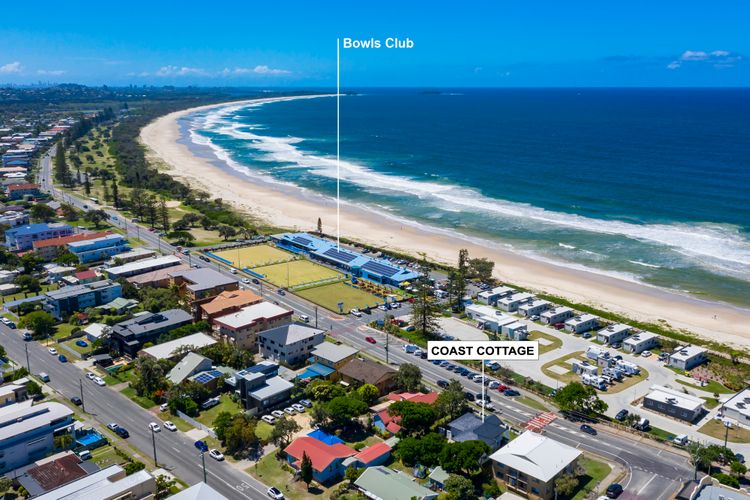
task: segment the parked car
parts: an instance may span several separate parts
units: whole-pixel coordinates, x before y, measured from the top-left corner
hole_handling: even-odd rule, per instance
[[[220,404],[220,399],[216,397],[208,399],[201,404],[201,408],[205,410],[205,409],[209,409]]]
[[[61,354],[58,356],[58,360],[63,363],[66,363],[67,361],[67,357],[65,355]]]
[[[607,498],[614,498],[612,499],[619,497],[623,492],[623,487],[618,483],[614,483],[609,485],[606,491],[606,494]]]
[[[583,424],[580,426],[580,430],[591,435],[597,435],[597,431],[594,428],[587,424]]]
[[[96,377],[96,375],[92,372],[88,372],[87,371],[86,376],[88,379],[93,381]]]
[[[520,392],[514,389],[510,388],[509,388],[504,391],[503,392],[505,396],[509,396],[511,397],[516,396],[520,396]]]
[[[497,388],[497,389],[499,392],[503,392],[509,389],[511,389],[511,387],[504,384],[500,384]]]
[[[161,427],[156,422],[153,422],[149,423],[149,429],[154,432],[159,432],[161,431]]]
[[[591,333],[590,332],[586,332],[581,336],[585,339],[588,339],[592,337]]]
[[[291,407],[298,412],[301,413],[305,412],[305,407],[302,405],[298,403],[294,403],[296,404],[292,404]]]
[[[294,415],[296,413],[293,407],[288,407],[283,410],[286,414],[290,415]]]
[[[308,408],[312,407],[312,402],[306,399],[299,400],[302,405]]]
[[[351,314],[356,317],[360,317],[362,316],[362,312],[355,308],[350,311]]]
[[[113,431],[113,432],[117,430],[119,426],[117,423],[109,423],[108,425],[107,423],[107,428],[108,428]]]
[[[80,339],[76,341],[75,344],[80,347],[84,347],[84,348],[88,346],[88,343],[85,341],[81,339]]]
[[[159,408],[160,412],[164,412],[168,411],[169,407],[167,403],[162,403]]]
[[[242,283],[247,284],[251,283],[249,282],[251,281],[247,278],[242,278]]]
[[[58,355],[58,353],[56,349],[52,347],[50,347],[49,349],[48,347],[48,352],[52,355]]]
[[[22,337],[24,341],[29,341],[33,340],[33,337],[31,333],[27,331],[23,333]]]
[[[269,415],[265,415],[261,417],[262,418],[260,419],[269,424],[274,424],[275,420],[275,419],[273,416]]]
[[[641,353],[641,356],[645,358],[648,357],[650,357],[652,354],[652,352],[647,350]]]
[[[72,403],[78,406],[81,406],[83,403],[80,397],[76,396],[74,396],[70,398],[70,399]]]
[[[267,491],[267,495],[271,498],[275,500],[284,500],[284,495],[278,489],[274,487],[270,487]]]
[[[280,295],[284,296],[286,292],[282,289],[280,288],[278,289],[277,290],[277,294]]]
[[[166,429],[172,432],[176,432],[178,430],[176,426],[173,422],[168,420],[169,421],[165,421],[164,424],[163,424]]]
[[[49,374],[48,374],[45,372],[40,372],[39,374],[39,378],[43,381],[41,382],[49,382],[50,380]]]
[[[438,387],[442,388],[446,388],[449,384],[449,382],[445,380],[438,380],[437,383]]]
[[[477,392],[475,396],[475,400],[480,401],[484,398],[485,401],[490,401],[491,399],[489,395],[485,393],[484,397],[481,392]]]
[[[373,337],[369,336],[368,336],[364,338],[368,343],[375,344],[376,344],[376,341]]]
[[[622,409],[616,414],[615,419],[620,422],[626,421],[625,420],[629,414],[629,411],[626,409]]]
[[[258,278],[254,278],[251,280],[253,284],[260,284],[260,280],[256,279]]]
[[[211,449],[209,452],[209,456],[214,459],[218,461],[222,461],[224,460],[224,456],[219,450],[215,449]]]
[[[106,386],[106,382],[100,377],[96,376],[93,380],[98,386]]]
[[[123,427],[118,427],[115,431],[121,438],[125,439],[129,437],[129,432]]]
[[[475,399],[474,394],[468,391],[465,391],[466,399],[469,401],[473,402]]]
[[[736,453],[735,456],[735,461],[745,464],[745,460],[744,455],[740,454],[741,453]]]
[[[500,382],[496,381],[489,381],[487,387],[492,390],[496,389],[501,385]]]
[[[284,412],[280,410],[275,410],[270,413],[275,417],[278,418],[284,417]]]

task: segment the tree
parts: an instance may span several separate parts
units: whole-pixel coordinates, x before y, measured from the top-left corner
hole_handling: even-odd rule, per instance
[[[69,167],[66,161],[63,145],[58,143],[54,161],[54,176],[56,181],[66,186],[72,185],[72,175]]]
[[[231,413],[227,411],[221,411],[215,418],[213,424],[213,428],[217,438],[223,443],[225,439],[225,433],[231,424],[233,417]]]
[[[435,413],[441,418],[446,418],[451,421],[459,417],[465,413],[468,405],[465,392],[463,387],[459,381],[454,379],[449,382],[447,387],[440,393],[434,405]]]
[[[337,397],[345,395],[345,390],[341,385],[332,383],[332,382],[324,380],[317,380],[312,382],[306,387],[306,395],[314,400],[324,402],[329,401]]]
[[[255,424],[253,420],[244,413],[239,413],[233,416],[231,423],[224,432],[224,442],[227,453],[236,456],[246,456],[250,450],[256,447],[259,443],[255,430]]]
[[[170,226],[169,219],[169,213],[165,198],[162,198],[159,203],[159,214],[160,224],[163,231],[168,231]]]
[[[331,413],[327,407],[325,403],[320,402],[316,402],[310,410],[311,423],[317,424],[321,427],[325,428],[329,428],[332,424],[332,417]]]
[[[438,305],[433,301],[431,296],[432,290],[429,280],[429,267],[426,260],[426,256],[422,253],[420,275],[415,281],[415,287],[417,291],[412,304],[412,322],[417,332],[422,335],[428,338],[434,337],[439,330],[439,325],[437,318],[439,311]]]
[[[55,219],[57,215],[55,210],[49,206],[45,204],[41,203],[37,203],[31,207],[30,212],[31,218],[36,221],[41,222],[49,222],[54,219]]]
[[[312,462],[308,455],[303,450],[303,455],[301,460],[300,469],[300,479],[306,483],[308,491],[309,490],[309,486],[313,478],[313,469]]]
[[[578,485],[578,479],[572,474],[568,473],[564,473],[555,480],[554,486],[556,494],[562,496],[570,496],[574,492]]]
[[[235,236],[236,236],[237,232],[235,228],[231,226],[227,225],[220,225],[218,229],[219,236],[226,240]]]
[[[369,408],[366,402],[344,396],[339,396],[326,403],[326,407],[330,415],[332,424],[337,427],[342,427],[349,423],[352,419],[361,415],[367,412]]]
[[[21,258],[21,264],[24,269],[24,274],[31,274],[36,271],[41,267],[42,260],[38,256],[35,252],[30,252],[24,254]]]
[[[353,466],[349,466],[345,472],[345,479],[352,485],[364,472],[365,468],[358,468]]]
[[[420,438],[411,436],[401,439],[396,446],[395,455],[402,461],[404,465],[412,466],[418,463],[430,467],[439,464],[441,452],[447,443],[446,439],[442,436],[436,433],[429,433]]]
[[[87,167],[84,180],[84,191],[87,197],[91,194],[91,185],[90,181],[91,173],[91,169]]]
[[[395,383],[400,390],[410,392],[417,392],[422,386],[422,373],[418,366],[410,363],[404,363],[400,365],[395,377]]]
[[[7,359],[7,353],[5,348],[3,347],[5,346],[0,345],[0,359]]]
[[[24,290],[31,292],[37,292],[41,290],[41,286],[37,278],[28,274],[20,274],[14,281],[17,286]]]
[[[491,452],[490,448],[485,442],[477,440],[470,440],[468,441],[448,443],[441,452],[440,461],[441,466],[447,471],[451,472],[460,473],[467,476],[473,475],[481,470],[481,460]]]
[[[452,298],[452,308],[456,311],[460,311],[464,309],[463,302],[463,298],[466,292],[466,278],[468,274],[468,249],[461,249],[459,252],[458,262],[456,271],[451,273],[449,277],[449,294]]]
[[[144,309],[154,313],[165,310],[177,308],[179,305],[178,295],[172,290],[168,288],[160,288],[146,287],[140,290],[139,297]]]
[[[379,391],[377,387],[371,384],[364,384],[355,390],[358,397],[369,405],[376,401],[379,396]]]
[[[690,461],[694,466],[694,479],[697,479],[697,472],[702,469],[709,473],[710,473],[711,464],[717,457],[717,452],[713,447],[704,445],[698,442],[692,442],[688,444],[687,449],[690,455]]]
[[[164,370],[160,364],[155,360],[149,357],[138,357],[135,363],[135,374],[133,379],[131,385],[139,396],[151,397],[157,390],[166,388],[167,382]]]
[[[322,235],[323,230],[322,229],[322,221],[320,217],[317,220],[317,231],[318,235]]]
[[[27,391],[29,395],[33,396],[42,394],[42,389],[40,385],[31,379],[26,385]],[[2,357],[5,358],[4,354]]]
[[[401,417],[400,424],[405,433],[415,435],[420,435],[425,434],[436,420],[435,413],[431,405],[424,403],[416,403],[408,401],[398,401],[390,405],[388,409],[389,414]]]
[[[6,476],[3,476],[0,480],[0,494],[4,495],[6,493],[10,490],[12,489],[13,483],[12,479]]]
[[[562,411],[574,411],[586,413],[604,413],[608,406],[604,401],[600,400],[594,388],[577,382],[571,382],[555,394],[554,399]]]
[[[495,263],[486,258],[475,258],[468,260],[468,264],[469,274],[474,277],[475,277],[484,282],[488,282],[492,280],[492,275]]]
[[[301,430],[301,428],[295,420],[283,417],[276,421],[271,436],[272,441],[278,447],[282,449],[289,445],[292,439],[293,435]]]
[[[56,321],[50,314],[44,311],[35,311],[26,315],[21,319],[20,324],[21,326],[30,330],[35,340],[37,339],[49,337],[53,334]]]
[[[79,260],[76,255],[69,251],[64,251],[57,256],[54,260],[55,263],[65,266],[74,266],[79,264]]]
[[[175,241],[179,245],[184,246],[188,246],[195,241],[195,237],[188,231],[180,230],[176,230],[168,233],[167,237]],[[179,223],[175,223],[172,227],[177,227]]]
[[[78,220],[79,216],[79,212],[75,208],[68,204],[62,204],[60,208],[66,221],[70,221],[69,222]]]
[[[155,477],[156,489],[155,499],[158,500],[165,499],[171,495],[171,490],[174,486],[176,484],[176,480],[174,478],[170,478],[165,474],[160,474]]]
[[[120,207],[119,187],[118,186],[116,179],[113,179],[111,185],[111,194],[113,202],[113,205],[116,209]]]
[[[108,219],[108,214],[104,210],[99,209],[87,211],[84,215],[84,220],[85,220],[94,224],[95,228],[99,228],[102,222]]]
[[[735,477],[739,478],[745,475],[747,471],[747,467],[742,463],[736,460],[731,462],[730,467],[731,472]]]
[[[448,498],[451,500],[471,500],[476,498],[474,485],[471,480],[465,477],[453,474],[451,474],[444,484],[444,489],[448,494]]]

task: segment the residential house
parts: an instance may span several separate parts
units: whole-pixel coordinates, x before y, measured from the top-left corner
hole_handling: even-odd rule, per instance
[[[622,343],[628,335],[631,329],[630,325],[622,324],[621,323],[608,326],[597,333],[597,341],[610,345],[620,343]]]
[[[545,324],[554,325],[559,323],[563,323],[567,320],[571,318],[575,315],[574,311],[571,308],[563,306],[556,306],[541,313],[540,316],[541,321]]]
[[[9,383],[4,385],[0,386],[0,407],[2,407],[17,403],[28,399],[27,384],[15,383]]]
[[[328,342],[323,342],[315,347],[311,353],[312,363],[322,365],[337,371],[356,356],[359,351],[356,349],[347,345]]]
[[[89,342],[94,342],[100,339],[106,338],[111,332],[111,326],[101,323],[91,323],[84,328],[83,331],[86,337]]]
[[[149,249],[142,247],[137,247],[129,251],[118,254],[112,257],[109,263],[113,265],[121,265],[145,259],[150,258],[154,258],[158,255],[155,250]]]
[[[520,321],[515,321],[515,322],[506,324],[502,326],[501,330],[503,334],[507,336],[509,340],[518,341],[523,341],[527,339],[528,335],[528,329],[527,324]]]
[[[11,228],[26,225],[30,223],[29,213],[25,212],[7,211],[7,212],[0,214],[0,226],[8,226]]]
[[[690,423],[696,422],[706,411],[704,405],[706,401],[698,397],[665,387],[656,385],[651,387],[651,391],[643,398],[643,407],[672,417]]]
[[[19,274],[18,270],[0,270],[0,284],[9,284],[13,283]]]
[[[169,500],[231,500],[226,497],[204,482],[199,482],[169,497]]]
[[[165,256],[140,260],[112,267],[106,269],[106,273],[111,279],[126,278],[155,270],[167,268],[181,264],[182,262],[180,258],[174,255],[167,255]]]
[[[295,469],[299,470],[303,454],[305,454],[311,459],[313,470],[313,480],[324,484],[343,477],[345,470],[343,463],[345,459],[356,454],[355,450],[341,443],[328,444],[309,436],[304,436],[296,439],[284,449],[289,464]]]
[[[394,402],[403,401],[407,401],[415,403],[423,403],[432,405],[436,401],[439,394],[435,391],[428,393],[389,393],[387,397],[390,404],[386,407],[376,412],[373,416],[373,425],[379,429],[384,433],[397,434],[401,429],[401,416],[390,415],[388,407]],[[378,405],[379,409],[383,405]]]
[[[128,311],[133,309],[137,306],[139,302],[134,299],[127,299],[123,297],[119,297],[109,302],[96,307],[98,309],[107,312],[118,314],[122,314]]]
[[[229,374],[221,370],[212,368],[212,369],[202,371],[194,374],[187,378],[188,381],[204,386],[209,394],[215,394],[224,386],[225,375],[229,376]]]
[[[93,461],[82,461],[78,455],[70,451],[64,451],[14,470],[10,473],[28,492],[29,498],[35,498],[69,483],[99,471],[99,466]]]
[[[325,340],[325,331],[299,323],[287,324],[257,333],[257,342],[260,354],[263,358],[287,363],[293,365],[303,362],[309,358],[313,349]]]
[[[75,241],[67,244],[68,250],[76,256],[81,264],[86,264],[94,262],[101,262],[115,255],[128,251],[130,247],[127,241],[122,235],[116,234],[111,234],[100,237],[83,241]]]
[[[145,272],[125,278],[127,282],[132,284],[139,289],[148,286],[158,288],[165,288],[169,286],[171,281],[170,274],[173,272],[191,269],[188,264],[178,264],[173,266],[165,268],[157,269]]]
[[[190,352],[183,357],[167,374],[167,378],[172,384],[177,385],[181,383],[189,377],[200,372],[210,370],[212,366],[212,360],[206,357],[196,353]]]
[[[446,482],[451,475],[440,466],[436,466],[428,476],[428,483],[431,489],[436,490],[443,490]]]
[[[56,283],[63,279],[64,277],[73,275],[77,269],[74,267],[66,266],[52,265],[48,264],[47,271],[47,278],[50,283]]]
[[[210,322],[215,318],[227,315],[236,312],[245,307],[263,302],[263,298],[249,290],[238,289],[240,290],[224,291],[206,303],[201,304],[200,308],[201,312],[201,319]]]
[[[741,425],[745,427],[750,427],[750,388],[746,388],[729,397],[724,397],[720,400],[721,406],[719,410],[719,414],[724,417],[733,419]]]
[[[213,333],[218,339],[232,344],[241,350],[257,350],[257,335],[261,332],[282,327],[291,323],[293,311],[284,308],[269,302],[261,302],[241,308],[235,312],[212,318]],[[214,308],[208,307],[211,312]],[[232,291],[223,293],[236,293]]]
[[[490,457],[496,478],[504,483],[509,491],[518,493],[529,498],[547,500],[555,498],[555,481],[562,475],[574,471],[577,461],[582,453],[577,449],[531,431],[527,431],[493,453]]]
[[[480,440],[486,443],[493,451],[498,449],[506,442],[510,440],[510,429],[495,415],[487,415],[484,420],[473,412],[468,412],[463,415],[455,419],[448,424],[445,429],[446,438],[455,442],[461,442],[473,440]]]
[[[38,184],[26,183],[20,183],[18,184],[11,184],[6,187],[6,194],[9,200],[18,200],[23,199],[26,197],[36,198],[41,196],[40,186]]]
[[[101,500],[140,499],[144,500],[153,499],[156,492],[156,479],[147,471],[143,469],[127,476],[125,469],[119,465],[112,465],[97,472],[88,475],[64,485],[45,494],[34,498],[37,500],[52,500],[81,498]]]
[[[67,236],[73,234],[73,228],[66,224],[58,224],[37,223],[18,227],[10,229],[5,232],[5,246],[12,251],[23,251],[32,249],[34,241]]]
[[[210,336],[201,332],[189,335],[142,349],[138,354],[140,356],[149,357],[156,360],[165,359],[172,359],[188,350],[191,351],[216,344],[216,341]]]
[[[72,286],[67,286],[56,290],[45,292],[43,298],[43,308],[59,320],[74,312],[83,311],[90,307],[95,307],[113,300],[121,296],[122,288],[120,284],[109,280],[103,280],[85,284]]]
[[[279,365],[268,360],[246,369],[238,372],[228,380],[229,385],[235,385],[235,391],[239,396],[244,408],[252,414],[260,414],[288,401],[294,384],[279,376]]]
[[[520,292],[502,298],[497,301],[497,307],[508,312],[516,312],[520,306],[527,303],[531,302],[536,298],[532,293]]]
[[[44,457],[54,450],[54,437],[69,433],[74,423],[73,416],[73,411],[66,406],[56,402],[49,402],[32,405],[31,399],[0,408],[0,469],[0,473],[4,473]]]
[[[68,235],[37,240],[32,242],[32,246],[38,257],[45,261],[51,261],[67,250],[67,245],[71,243],[97,239],[112,234],[106,230],[105,232],[87,232]]]
[[[170,274],[171,281],[171,285],[177,287],[180,298],[192,306],[195,317],[199,316],[199,305],[206,302],[224,291],[235,290],[239,289],[239,282],[236,278],[229,277],[215,270],[207,268],[197,268],[180,271],[176,271]]]
[[[639,355],[643,351],[657,348],[659,345],[659,337],[655,333],[644,331],[640,331],[623,341],[623,351]]]
[[[523,316],[528,317],[536,316],[540,315],[551,307],[552,305],[549,301],[543,300],[534,300],[518,307],[518,312],[522,314]]]
[[[577,334],[583,333],[598,327],[599,323],[599,318],[592,314],[585,314],[576,316],[565,321],[565,330]]]
[[[361,385],[366,384],[371,384],[377,387],[381,394],[388,393],[395,385],[395,378],[396,370],[382,364],[366,359],[358,358],[354,358],[340,368],[339,371],[341,377],[345,382],[357,384]]]
[[[707,349],[693,345],[686,345],[684,346],[678,346],[669,357],[669,366],[681,370],[689,370],[708,361]]]
[[[385,442],[378,442],[363,449],[354,455],[345,459],[343,465],[345,469],[349,467],[364,468],[381,465],[387,462],[391,456],[392,447]]]
[[[365,495],[370,498],[381,500],[402,500],[406,499],[415,500],[433,500],[438,497],[438,493],[418,484],[409,475],[396,471],[384,466],[368,467],[353,484]]]
[[[145,313],[128,320],[113,325],[110,337],[110,344],[112,348],[122,354],[127,354],[135,358],[146,342],[155,342],[159,336],[181,326],[192,323],[192,315],[181,309],[172,309],[156,313]]]
[[[478,293],[477,298],[478,302],[487,305],[494,306],[499,299],[509,296],[516,292],[516,290],[512,288],[505,286],[499,286],[489,290],[483,291]]]

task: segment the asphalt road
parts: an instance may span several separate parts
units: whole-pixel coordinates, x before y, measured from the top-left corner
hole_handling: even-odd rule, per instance
[[[652,446],[646,441],[641,442],[614,434],[599,425],[597,437],[579,431],[579,425],[559,417],[543,430],[545,435],[579,449],[595,453],[624,467],[628,475],[621,481],[625,489],[621,499],[666,499],[681,486],[682,481],[692,477],[692,468],[683,455]],[[386,356],[384,334],[364,326],[367,322],[381,318],[384,313],[377,311],[359,318],[335,315],[292,294],[278,295],[274,287],[245,284],[244,286],[301,314],[317,318],[318,327],[331,330],[333,336],[385,362]],[[389,362],[393,365],[409,362],[419,366],[425,380],[433,384],[440,379],[460,378],[463,385],[473,392],[481,392],[481,385],[402,351],[403,341],[390,336]],[[517,428],[541,412],[494,391],[488,391],[501,418]],[[163,253],[174,253],[176,249],[160,239],[157,234],[128,220],[112,210],[107,210],[113,223],[126,230],[132,236],[137,236],[148,246],[161,249]],[[247,488],[242,494],[264,494],[266,487],[249,476],[232,469],[230,474],[224,472],[231,468],[219,463],[217,480],[237,493],[238,487]],[[173,460],[176,474],[190,484],[200,481],[199,469],[188,465],[199,460],[191,442],[184,455],[173,448],[174,457],[168,454],[164,461]],[[51,152],[42,162],[40,181],[45,189],[54,190],[52,194],[81,209],[98,207],[93,202],[63,193],[51,186],[50,175]],[[149,414],[126,398],[110,390],[92,385],[93,389],[113,393],[119,404],[138,410],[140,420],[137,425],[146,433]],[[215,269],[231,276],[229,269],[214,262],[209,263],[178,253],[185,262]],[[150,436],[144,435],[142,443],[137,437],[133,440],[144,453],[150,454],[151,445]],[[157,436],[170,441],[186,440],[180,432],[173,436]],[[372,345],[363,340],[367,336],[375,337],[377,344]],[[9,349],[9,353],[16,359],[23,359]],[[183,458],[191,454],[195,456],[194,460]],[[94,406],[93,411],[107,411]],[[52,358],[44,349],[43,355]],[[106,418],[101,423],[107,423],[110,419]],[[407,314],[407,310],[396,314]]]

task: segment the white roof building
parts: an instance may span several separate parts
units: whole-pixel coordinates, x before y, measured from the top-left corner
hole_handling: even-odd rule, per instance
[[[546,483],[554,478],[571,464],[581,455],[581,451],[531,431],[527,431],[491,455],[490,459]]]
[[[231,328],[238,329],[254,324],[259,320],[270,319],[285,315],[287,315],[290,311],[273,303],[264,301],[259,303],[244,307],[238,311],[233,313],[215,318],[214,321]]]
[[[743,390],[730,397],[725,397],[720,400],[721,404],[722,404],[720,412],[723,416],[733,418],[745,426],[750,425],[750,387]]]
[[[155,270],[174,266],[181,263],[180,257],[172,255],[165,256],[140,260],[122,265],[108,268],[106,271],[110,278],[114,278],[127,277]]]
[[[184,346],[191,346],[197,349],[215,344],[218,342],[208,335],[199,332],[191,335],[143,349],[139,353],[150,356],[155,359],[167,359],[171,357],[175,351]]]

